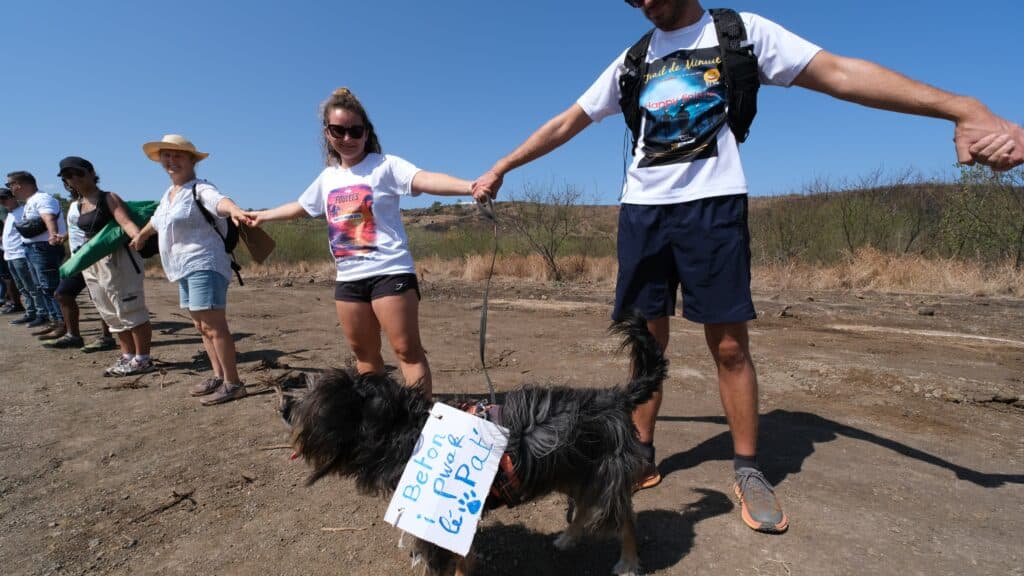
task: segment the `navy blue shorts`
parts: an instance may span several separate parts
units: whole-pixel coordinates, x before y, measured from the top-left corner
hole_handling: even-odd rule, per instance
[[[85,290],[86,284],[82,273],[77,273],[77,274],[61,279],[55,292],[57,294],[68,295],[75,298]]]
[[[703,324],[740,323],[756,318],[750,291],[750,254],[747,218],[747,198],[746,194],[709,198],[669,205],[621,205],[618,229],[618,273],[613,320],[620,320],[633,309],[650,319],[672,316],[675,312],[677,287],[682,286],[684,318]]]

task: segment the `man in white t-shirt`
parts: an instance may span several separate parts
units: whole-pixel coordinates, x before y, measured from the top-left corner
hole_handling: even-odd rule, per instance
[[[22,223],[42,220],[42,230],[29,236],[23,235],[23,244],[34,280],[42,293],[42,305],[36,320],[25,325],[32,328],[49,325],[42,331],[33,334],[38,335],[64,330],[63,314],[54,294],[59,283],[59,268],[64,258],[63,237],[66,233],[66,225],[60,204],[54,196],[39,191],[34,177],[31,173],[22,171],[8,173],[7,186],[18,200],[23,204]]]
[[[717,367],[719,388],[734,444],[735,490],[740,500],[743,521],[754,530],[770,533],[784,532],[789,523],[771,486],[756,463],[758,420],[757,379],[749,352],[748,321],[756,317],[750,295],[750,260],[745,179],[735,136],[727,120],[727,96],[716,60],[720,55],[715,23],[697,0],[625,0],[642,11],[655,27],[646,56],[647,73],[639,90],[640,124],[620,208],[618,247],[619,270],[613,319],[635,309],[649,318],[648,327],[664,349],[669,342],[669,318],[674,312],[677,288],[683,286],[685,318],[703,324],[706,338]],[[997,116],[975,98],[954,95],[923,84],[871,62],[834,55],[755,14],[740,14],[756,58],[760,83],[787,87],[796,85],[866,106],[954,121],[954,144],[959,162],[980,163],[1005,171],[1024,162],[1024,129]],[[592,123],[621,112],[619,81],[624,69],[625,50],[572,106],[543,125],[474,183],[474,195],[484,192],[495,198],[506,173],[558,148]],[[651,401],[635,410],[634,421],[651,461],[637,488],[654,487],[661,478],[654,461],[654,426],[661,400],[660,390]]]

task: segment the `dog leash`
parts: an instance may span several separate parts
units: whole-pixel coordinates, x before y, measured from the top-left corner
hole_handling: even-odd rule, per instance
[[[490,396],[490,401],[492,405],[496,403],[496,398],[493,384],[488,373],[485,356],[487,322],[488,312],[489,291],[493,275],[498,247],[498,225],[492,199],[488,197],[486,203],[478,202],[477,205],[482,216],[493,224],[493,248],[491,261],[486,281],[481,310],[479,334],[479,355],[483,373],[487,384]]]

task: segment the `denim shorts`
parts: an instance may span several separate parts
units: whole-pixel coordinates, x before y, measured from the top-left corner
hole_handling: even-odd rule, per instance
[[[180,307],[192,311],[199,311],[226,308],[227,291],[229,280],[216,271],[202,270],[191,273],[179,280],[179,295]]]
[[[681,284],[683,297],[683,316],[689,320],[703,324],[738,323],[756,318],[750,291],[750,255],[746,195],[730,195],[667,205],[641,205],[623,204],[620,209],[618,235],[618,274],[613,319],[620,320],[632,310],[639,311],[650,320],[674,315],[678,289]]]

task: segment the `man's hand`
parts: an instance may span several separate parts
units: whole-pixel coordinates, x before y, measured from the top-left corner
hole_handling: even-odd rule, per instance
[[[493,169],[484,173],[473,183],[472,190],[473,197],[478,201],[484,201],[488,198],[495,199],[500,188],[503,182],[503,176]]]
[[[959,162],[966,164],[980,163],[997,171],[1009,170],[1024,163],[1024,128],[995,115],[984,106],[973,111],[970,116],[957,121],[954,136],[955,145]]]

